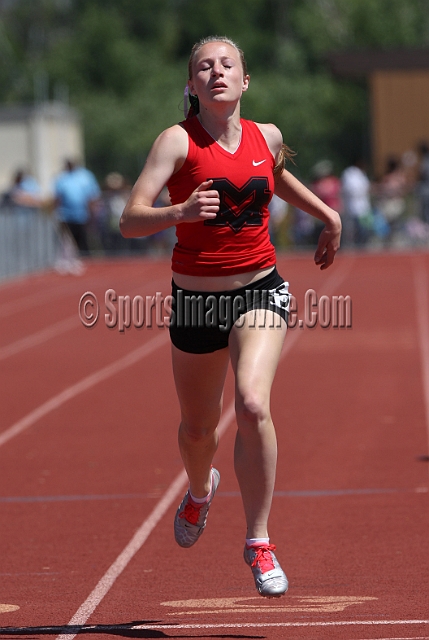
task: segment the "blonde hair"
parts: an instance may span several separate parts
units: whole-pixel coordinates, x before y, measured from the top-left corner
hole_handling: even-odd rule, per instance
[[[286,144],[282,144],[282,146],[279,154],[279,158],[273,170],[273,173],[275,177],[281,174],[285,166],[285,161],[290,161],[295,164],[293,157],[297,154],[293,150],[289,148]]]
[[[229,45],[235,48],[239,54],[243,70],[243,76],[247,75],[247,65],[245,60],[244,53],[240,47],[233,41],[229,38],[224,36],[208,36],[195,43],[191,51],[188,66],[188,75],[190,80],[192,77],[192,67],[194,59],[199,50],[205,45],[214,42],[221,42]]]

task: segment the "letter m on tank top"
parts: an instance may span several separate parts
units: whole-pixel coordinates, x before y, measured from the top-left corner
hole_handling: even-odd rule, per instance
[[[245,227],[262,225],[263,207],[270,201],[271,195],[269,188],[268,178],[264,177],[252,177],[240,188],[235,185],[226,178],[217,178],[213,179],[213,184],[210,188],[219,192],[220,202],[219,212],[217,213],[216,218],[205,220],[203,225],[210,226],[229,226],[235,233],[239,232]]]

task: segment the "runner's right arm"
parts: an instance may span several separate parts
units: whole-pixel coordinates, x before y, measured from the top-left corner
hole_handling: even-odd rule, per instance
[[[120,220],[120,229],[123,236],[128,238],[148,236],[175,225],[186,222],[193,222],[216,217],[220,202],[218,192],[210,189],[212,181],[203,182],[189,197],[184,203],[158,208],[153,206],[162,189],[168,181],[171,176],[179,170],[185,161],[188,150],[188,136],[185,130],[177,124],[160,134],[156,140],[150,152],[145,165],[132,191]]]

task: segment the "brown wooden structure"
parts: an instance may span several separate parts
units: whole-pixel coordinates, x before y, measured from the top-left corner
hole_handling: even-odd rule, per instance
[[[364,77],[368,79],[370,93],[372,162],[375,175],[383,174],[387,158],[392,155],[400,157],[408,151],[416,151],[418,145],[423,141],[429,143],[429,48],[418,50],[346,52],[332,55],[330,61],[334,73],[346,77]]]

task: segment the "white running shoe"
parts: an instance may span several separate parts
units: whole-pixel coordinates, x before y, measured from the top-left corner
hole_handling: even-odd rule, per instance
[[[244,554],[244,560],[251,568],[254,578],[256,587],[261,596],[268,597],[279,597],[286,593],[288,586],[288,580],[273,552],[276,548],[275,545],[250,546],[245,545]]]
[[[176,542],[182,547],[188,548],[195,544],[205,528],[209,509],[220,480],[220,475],[218,471],[212,467],[211,472],[212,483],[211,484],[211,494],[209,500],[205,503],[198,505],[190,501],[190,495],[188,490],[176,513],[174,521],[174,533]]]

